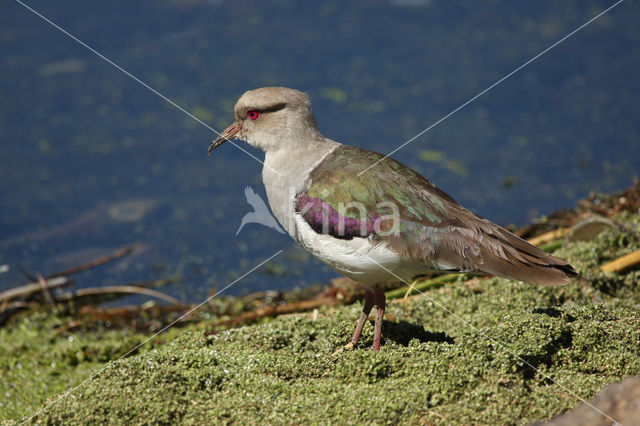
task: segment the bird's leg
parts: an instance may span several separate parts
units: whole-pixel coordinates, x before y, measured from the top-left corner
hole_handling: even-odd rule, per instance
[[[362,311],[352,338],[351,345],[354,347],[356,347],[360,338],[362,330],[374,305],[375,295],[371,290],[367,289],[364,298],[364,305]]]
[[[381,341],[382,322],[386,305],[386,296],[380,285],[377,284],[374,289],[374,301],[376,308],[376,312],[374,332],[374,339],[373,350],[375,351],[379,350]]]

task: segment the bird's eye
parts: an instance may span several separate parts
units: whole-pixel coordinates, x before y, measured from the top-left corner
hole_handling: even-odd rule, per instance
[[[259,111],[255,109],[248,109],[246,115],[247,113],[247,117],[251,120],[257,120],[260,116],[261,115],[260,111]]]

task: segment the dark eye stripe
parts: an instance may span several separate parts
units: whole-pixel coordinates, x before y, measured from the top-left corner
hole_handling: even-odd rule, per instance
[[[261,109],[261,111],[266,112],[273,112],[284,109],[285,108],[287,104],[285,103],[278,103],[280,104],[275,104],[269,107]]]
[[[260,108],[253,107],[251,108],[247,108],[245,114],[253,110],[257,111],[261,113],[269,112],[273,112],[284,109],[287,105],[286,103],[278,103],[280,104],[275,104],[268,107]]]

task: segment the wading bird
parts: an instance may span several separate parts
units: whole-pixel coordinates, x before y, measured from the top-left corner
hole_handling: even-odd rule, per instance
[[[318,130],[308,95],[296,90],[280,87],[266,87],[246,92],[235,104],[235,121],[209,146],[209,153],[229,139],[241,139],[265,152],[263,180],[271,209],[278,220],[293,239],[323,262],[344,275],[367,286],[363,310],[357,324],[351,343],[356,346],[371,309],[376,306],[373,350],[380,348],[382,321],[385,308],[385,296],[380,284],[388,281],[409,280],[420,274],[435,270],[451,272],[477,272],[545,285],[566,284],[576,273],[568,263],[552,256],[490,221],[471,212],[418,173],[394,160],[372,151],[342,144],[326,138]]]

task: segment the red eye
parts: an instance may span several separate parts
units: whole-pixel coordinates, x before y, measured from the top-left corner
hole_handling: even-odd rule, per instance
[[[261,115],[260,111],[259,111],[255,109],[251,109],[247,110],[247,117],[251,120],[257,120],[260,116]]]

